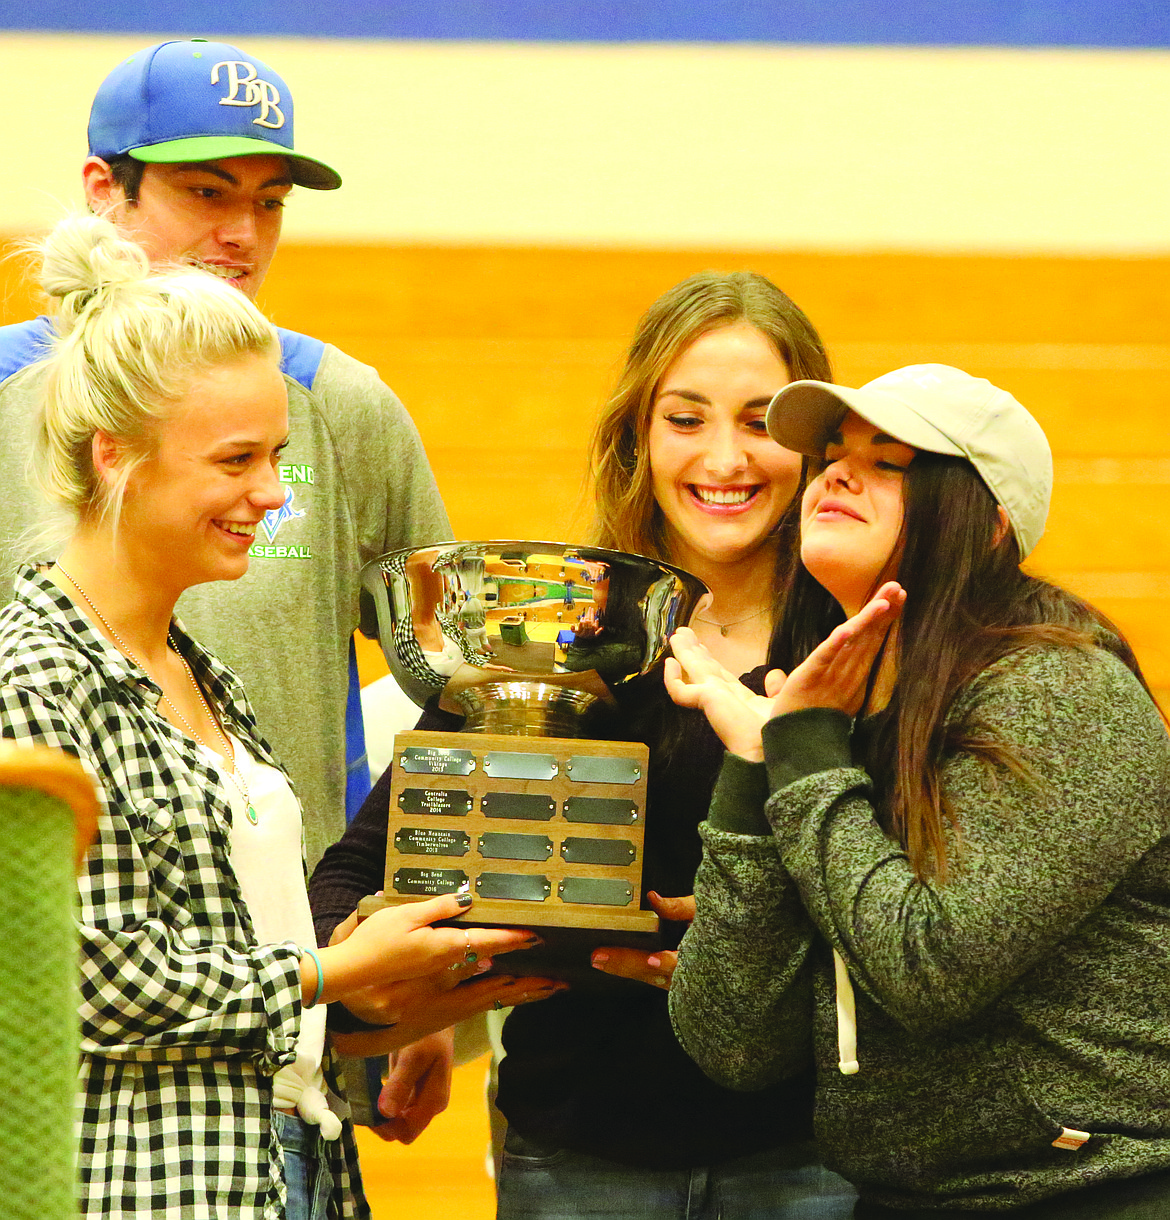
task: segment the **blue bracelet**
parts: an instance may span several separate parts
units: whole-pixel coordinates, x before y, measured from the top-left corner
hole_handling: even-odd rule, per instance
[[[315,965],[317,976],[317,985],[315,993],[312,999],[302,1006],[307,1009],[314,1007],[320,1001],[324,988],[324,978],[322,966],[319,956],[313,949],[303,948],[302,953],[311,957]]]

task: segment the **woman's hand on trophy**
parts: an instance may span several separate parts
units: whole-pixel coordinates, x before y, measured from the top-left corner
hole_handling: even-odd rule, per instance
[[[545,999],[568,989],[568,983],[547,977],[494,975],[487,977],[469,977],[466,973],[443,970],[424,978],[393,985],[392,989],[379,994],[373,989],[346,999],[346,1006],[354,1015],[371,1024],[395,1023],[389,1029],[348,1034],[331,1033],[331,1038],[341,1053],[363,1057],[392,1052],[431,1034],[490,1010],[499,1010]],[[485,971],[492,964],[486,959]],[[478,971],[482,962],[471,968]]]
[[[591,962],[594,968],[613,975],[647,983],[665,990],[669,989],[677,962],[677,955],[674,951],[664,950],[647,953],[632,948],[603,946],[593,952]],[[647,896],[652,907],[663,920],[691,923],[695,913],[695,901],[693,895],[682,897],[663,897],[651,890]]]
[[[384,908],[364,919],[355,920],[352,916],[341,924],[330,945],[318,951],[320,967],[306,954],[302,961],[302,994],[305,1002],[338,1000],[347,1004],[351,994],[429,975],[444,968],[460,971],[492,956],[541,943],[531,931],[463,926],[434,927],[437,921],[450,920],[466,912],[474,900],[469,892]]]

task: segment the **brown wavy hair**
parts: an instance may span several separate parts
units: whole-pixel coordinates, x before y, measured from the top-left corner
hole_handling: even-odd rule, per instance
[[[991,767],[1032,779],[1028,761],[970,716],[948,719],[954,701],[985,669],[1011,653],[1030,646],[1102,647],[1120,658],[1150,692],[1132,649],[1117,627],[1097,609],[1066,590],[1023,572],[1018,544],[1010,531],[996,543],[998,519],[996,501],[971,464],[964,459],[919,451],[905,473],[901,560],[895,578],[909,594],[894,639],[897,685],[886,711],[858,723],[859,760],[873,780],[875,810],[884,830],[902,844],[918,877],[946,882],[948,870],[947,838],[961,845],[962,831],[940,782],[946,758],[957,751],[973,754]],[[769,664],[790,672],[846,617],[836,601],[801,564],[795,564]]]
[[[592,535],[596,544],[670,561],[671,553],[664,518],[654,498],[648,458],[647,436],[655,397],[665,373],[687,346],[707,332],[742,321],[753,325],[771,341],[793,379],[832,380],[832,373],[823,342],[810,321],[794,302],[764,276],[750,272],[721,273],[708,271],[690,276],[657,299],[640,319],[616,388],[603,409],[591,441],[591,464],[595,474],[595,516]]]

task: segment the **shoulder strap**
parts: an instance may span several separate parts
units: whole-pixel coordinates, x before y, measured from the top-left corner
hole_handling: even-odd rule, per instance
[[[281,328],[277,328],[281,347],[281,371],[303,386],[307,390],[311,390],[324,352],[325,344],[319,340]]]
[[[32,320],[0,327],[0,384],[28,365],[45,358],[51,354],[51,344],[54,336],[52,324],[49,318],[41,316]]]

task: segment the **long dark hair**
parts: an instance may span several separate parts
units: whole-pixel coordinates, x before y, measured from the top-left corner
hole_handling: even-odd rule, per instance
[[[1119,657],[1150,692],[1134,653],[1114,624],[1092,606],[1064,589],[1021,571],[1019,547],[1010,532],[996,543],[998,516],[995,501],[972,465],[961,458],[918,452],[904,478],[904,515],[897,578],[908,594],[895,639],[897,682],[890,705],[862,735],[862,763],[874,781],[878,815],[888,833],[902,843],[918,876],[947,879],[946,828],[962,836],[941,784],[942,765],[948,754],[961,749],[1018,774],[1028,775],[1028,761],[968,716],[947,722],[948,712],[960,692],[990,665],[1014,651],[1034,644],[1057,644],[1073,648],[1104,647]],[[839,604],[801,565],[796,565],[769,662],[788,673],[845,618]]]

